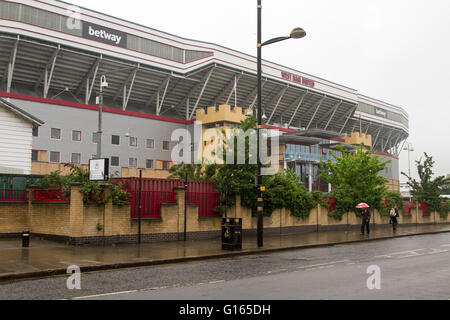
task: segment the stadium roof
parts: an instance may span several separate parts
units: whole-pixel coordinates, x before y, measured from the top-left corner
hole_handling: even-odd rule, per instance
[[[39,1],[21,0],[22,6],[33,9],[38,21],[28,22],[18,15],[16,19],[3,20],[0,13],[0,71],[4,91],[38,95],[44,98],[72,99],[85,104],[95,104],[95,98],[99,91],[100,76],[106,76],[108,87],[104,91],[106,106],[190,120],[194,118],[196,109],[221,104],[231,104],[253,109],[257,103],[256,58],[218,45],[182,38],[85,9],[81,9],[83,27],[89,26],[89,30],[66,30],[48,25],[52,19],[64,17],[65,3],[52,0]],[[383,152],[399,150],[399,144],[409,136],[407,124],[374,115],[370,115],[358,109],[362,100],[385,112],[401,115],[407,120],[407,113],[401,108],[360,95],[356,90],[264,60],[263,65],[263,107],[267,120],[267,124],[299,130],[319,129],[323,132],[334,132],[339,135],[352,132],[358,129],[373,136],[375,149]],[[93,39],[89,32],[95,33],[96,27],[105,29],[97,34],[117,33],[117,39],[123,38],[127,41],[122,45],[113,45],[101,39]],[[42,12],[52,12],[52,16],[46,15],[39,21]]]

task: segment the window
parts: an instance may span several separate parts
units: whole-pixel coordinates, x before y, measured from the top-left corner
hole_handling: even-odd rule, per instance
[[[153,167],[154,161],[152,160],[146,160],[146,168],[149,169],[153,169]]]
[[[60,152],[55,152],[51,151],[50,154],[50,162],[55,163],[59,163],[60,161]]]
[[[56,128],[52,128],[51,131],[51,139],[53,139],[60,140],[61,138],[61,129]]]
[[[163,162],[163,170],[169,170],[169,162]]]
[[[163,141],[163,150],[167,151],[170,150],[170,142],[168,141]]]
[[[74,164],[81,164],[81,154],[79,153],[72,153],[71,156],[71,163]]]
[[[114,135],[112,137],[112,145],[120,145],[120,136]]]
[[[33,137],[38,137],[39,135],[39,127],[33,127],[32,133]]]
[[[154,140],[152,139],[147,139],[146,147],[152,149],[154,149]]]
[[[72,141],[80,142],[81,140],[81,131],[74,131],[76,130],[72,131]]]
[[[129,145],[132,147],[137,147],[138,145],[138,141],[136,137],[130,137],[129,141]]]
[[[111,157],[111,166],[115,167],[119,167],[120,165],[120,159],[121,158],[115,156]]]
[[[40,153],[36,150],[32,150],[32,160],[33,162],[37,162],[38,160],[38,153]]]
[[[129,167],[132,168],[137,168],[137,158],[129,158]]]

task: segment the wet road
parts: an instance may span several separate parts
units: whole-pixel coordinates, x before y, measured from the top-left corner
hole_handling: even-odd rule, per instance
[[[0,299],[139,299],[194,300],[198,299],[243,300],[273,299],[278,300],[319,299],[433,299],[450,300],[450,233],[434,235],[419,236],[322,248],[301,250],[254,256],[144,268],[86,274],[81,274],[81,290],[68,290],[66,285],[67,277],[61,277],[12,283],[0,285]],[[372,265],[379,268],[381,289],[369,290],[367,286],[369,277],[377,275],[367,271]],[[368,283],[375,285],[375,280]]]

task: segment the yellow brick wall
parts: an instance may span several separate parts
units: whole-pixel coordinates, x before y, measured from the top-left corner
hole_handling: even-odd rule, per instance
[[[196,112],[196,121],[204,123],[203,125],[212,123],[221,122],[226,122],[239,123],[246,118],[247,109],[243,109],[240,107],[234,107],[232,111],[230,105],[220,105],[217,110],[215,106],[207,108],[207,112],[203,109],[198,109]]]
[[[355,145],[361,145],[363,142],[366,147],[371,147],[372,145],[372,136],[368,134],[367,135],[362,133],[356,132],[352,132],[350,136],[347,135],[347,133],[344,137],[345,141],[346,144]]]
[[[33,204],[31,213],[32,217],[32,225],[30,226],[30,230],[32,233],[52,235],[71,236],[70,227],[70,204]]]
[[[29,228],[28,223],[28,204],[0,204],[0,234],[20,233],[25,230]]]
[[[34,203],[26,204],[0,204],[0,234],[19,233],[27,229],[36,234],[42,234],[75,237],[92,237],[103,236],[132,235],[138,233],[138,221],[130,219],[130,206],[119,207],[113,206],[111,201],[104,206],[90,205],[83,205],[78,186],[72,188],[70,204],[38,204]],[[271,217],[264,217],[264,228],[273,228],[303,226],[360,226],[361,220],[354,212],[345,214],[341,221],[329,217],[327,209],[320,207],[313,209],[308,219],[301,219],[291,216],[289,210],[281,209],[274,211]],[[161,219],[149,220],[142,220],[142,234],[151,234],[184,233],[184,192],[181,188],[176,191],[177,204],[161,205]],[[203,219],[198,217],[198,205],[187,205],[187,232],[221,231],[221,217]],[[438,213],[433,213],[429,216],[423,217],[420,209],[416,207],[412,211],[412,216],[400,215],[399,224],[430,223],[450,223],[450,216],[446,219],[441,219]],[[238,196],[236,207],[228,209],[228,217],[243,218],[243,229],[257,229],[257,218],[253,217],[250,209],[242,207]],[[383,217],[376,211],[372,211],[373,223],[387,225],[390,217]],[[97,230],[97,223],[103,224],[104,229],[100,231]]]

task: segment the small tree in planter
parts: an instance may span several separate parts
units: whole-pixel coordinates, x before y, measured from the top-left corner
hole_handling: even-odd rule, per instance
[[[377,155],[373,155],[369,152],[361,145],[359,149],[354,152],[349,152],[342,147],[338,147],[342,153],[342,157],[338,157],[331,152],[330,153],[337,161],[335,162],[328,160],[325,167],[324,163],[321,163],[320,177],[332,185],[333,189],[330,195],[336,199],[336,203],[335,210],[328,215],[341,221],[344,214],[348,212],[355,212],[358,204],[362,202],[369,204],[371,208],[381,211],[387,190],[386,184],[388,180],[381,176],[379,174],[389,162],[382,162]]]
[[[424,153],[425,159],[422,163],[422,159],[416,162],[417,169],[419,177],[419,182],[402,171],[402,175],[408,179],[407,183],[411,189],[412,198],[420,202],[426,203],[431,212],[441,212],[442,204],[441,196],[445,187],[450,181],[450,179],[443,176],[440,176],[433,179],[434,174],[433,169],[434,163],[433,158],[426,153]]]

